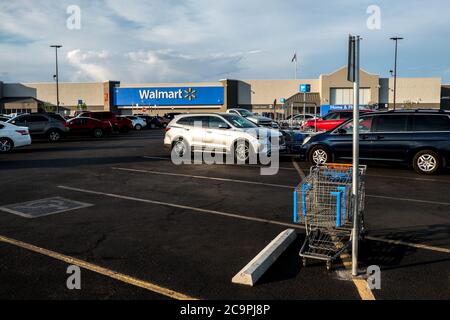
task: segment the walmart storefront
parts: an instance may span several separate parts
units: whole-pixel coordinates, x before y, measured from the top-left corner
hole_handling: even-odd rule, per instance
[[[227,79],[213,82],[179,83],[142,83],[134,84],[114,81],[75,83],[59,82],[59,97],[61,109],[68,114],[74,114],[77,110],[110,111],[123,114],[141,113],[162,115],[169,112],[225,112],[228,108],[241,107],[246,108],[258,113],[284,115],[303,111],[312,112],[318,108],[342,108],[353,104],[352,83],[348,82],[346,66],[328,74],[321,74],[318,78],[273,80],[268,79],[250,80]],[[37,104],[28,104],[32,100],[50,106],[56,105],[56,96],[55,83],[2,83],[0,78],[0,113],[14,113],[29,109],[34,112],[38,110]],[[441,95],[441,78],[432,77],[428,78],[397,78],[396,99],[398,108],[440,108],[441,100],[448,96],[443,90]],[[384,78],[361,69],[360,77],[361,81],[360,98],[361,104],[368,106],[392,107],[393,103],[394,82],[392,78]]]
[[[147,84],[132,85],[126,84],[113,88],[112,93],[112,105],[122,114],[144,113],[151,114],[163,114],[169,112],[220,112],[226,110],[227,95],[226,88],[226,83],[218,82],[216,83],[199,83],[177,84]]]

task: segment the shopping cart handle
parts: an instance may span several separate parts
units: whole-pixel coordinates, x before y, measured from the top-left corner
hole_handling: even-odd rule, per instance
[[[336,227],[341,227],[341,198],[342,192],[338,191],[340,192],[333,192],[329,193],[333,196],[336,196]]]
[[[304,184],[303,184],[301,188],[302,194],[302,210],[303,216],[307,217],[306,216],[307,214],[306,201],[306,195],[307,191],[311,189],[312,186],[310,184],[306,183]]]
[[[298,216],[297,209],[297,190],[294,190],[293,195],[293,206],[294,210],[292,211],[294,211],[293,216],[293,222],[296,223],[297,223]]]

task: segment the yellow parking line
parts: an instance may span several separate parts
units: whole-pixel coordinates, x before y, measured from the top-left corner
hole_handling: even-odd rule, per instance
[[[364,279],[360,279],[354,278],[352,280],[357,289],[360,296],[362,300],[376,300],[372,292],[368,287],[367,283]],[[349,270],[350,272],[350,267]]]
[[[46,249],[39,247],[17,240],[6,237],[0,235],[0,242],[7,243],[51,258],[62,261],[69,264],[78,266],[88,270],[108,277],[131,285],[145,289],[176,300],[199,300],[190,296],[168,289],[152,283],[121,273],[78,259],[68,256]]]
[[[352,277],[352,281],[357,289],[358,293],[362,300],[376,300],[366,281],[366,280],[360,278]],[[351,272],[352,266],[351,260],[351,256],[346,253],[344,253],[340,255],[340,257],[343,265],[347,271],[347,272]]]

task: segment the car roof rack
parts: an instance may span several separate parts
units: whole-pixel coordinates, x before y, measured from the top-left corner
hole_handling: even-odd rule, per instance
[[[450,110],[438,109],[422,109],[418,108],[420,109],[402,109],[390,110],[386,111],[389,113],[404,112],[417,113],[421,112],[438,113],[448,113],[449,111]]]

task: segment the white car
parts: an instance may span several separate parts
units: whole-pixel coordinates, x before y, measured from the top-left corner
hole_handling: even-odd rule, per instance
[[[132,124],[135,130],[139,131],[143,129],[143,128],[147,126],[147,123],[145,119],[135,116],[127,116],[125,117],[132,121]]]
[[[259,127],[252,122],[238,115],[226,113],[211,113],[207,114],[184,114],[176,117],[167,125],[164,143],[165,147],[170,149],[177,156],[182,157],[186,154],[195,151],[205,151],[217,153],[234,154],[234,159],[240,162],[247,162],[250,158],[250,154],[260,154],[270,155],[277,147],[279,152],[286,150],[283,134],[278,130]],[[275,138],[280,139],[278,144],[270,142]]]
[[[29,128],[25,127],[16,126],[10,123],[0,122],[0,153],[6,153],[11,152],[15,148],[26,146],[31,144],[31,138],[29,132]]]

